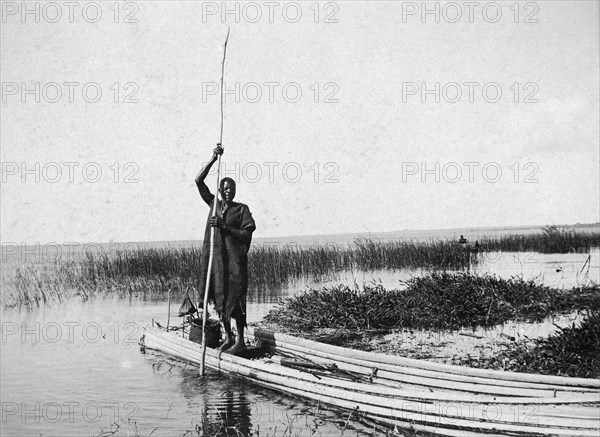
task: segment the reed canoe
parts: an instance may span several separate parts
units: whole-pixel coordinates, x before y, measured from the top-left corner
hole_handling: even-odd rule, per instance
[[[568,435],[597,436],[600,432],[599,418],[600,392],[592,381],[578,381],[575,385],[556,378],[539,380],[520,377],[504,380],[523,384],[504,391],[492,374],[482,373],[465,375],[444,371],[445,367],[431,367],[401,360],[402,364],[376,354],[359,354],[350,350],[265,331],[256,330],[248,336],[259,340],[272,357],[249,359],[220,353],[213,349],[207,348],[205,365],[220,372],[238,375],[265,387],[289,394],[319,401],[334,407],[355,411],[370,421],[394,427],[441,435]],[[141,341],[145,349],[155,350],[199,365],[201,358],[201,346],[176,333],[151,326],[146,328]],[[291,358],[305,360],[316,364],[311,370],[283,365]],[[471,380],[455,380],[457,376]],[[426,373],[414,375],[415,370]],[[528,386],[539,383],[537,388]]]

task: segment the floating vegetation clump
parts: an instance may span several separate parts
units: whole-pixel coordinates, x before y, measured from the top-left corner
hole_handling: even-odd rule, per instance
[[[557,332],[547,338],[537,339],[531,344],[518,344],[511,346],[508,350],[502,351],[484,365],[488,368],[493,368],[521,372],[589,378],[600,378],[600,311],[596,310],[590,312],[583,322],[577,327],[574,322],[570,327],[562,328]]]
[[[587,307],[600,308],[600,295],[597,288],[592,292],[575,289],[569,291],[554,289],[519,278],[504,279],[489,275],[479,276],[462,273],[453,273],[440,272],[404,282],[405,288],[389,290],[380,285],[366,286],[361,289],[356,285],[352,287],[342,285],[318,290],[312,289],[284,301],[266,317],[265,321],[289,330],[309,332],[325,328],[354,330],[404,328],[441,329],[458,329],[462,327],[491,326],[510,320],[540,320],[552,312],[577,307]]]

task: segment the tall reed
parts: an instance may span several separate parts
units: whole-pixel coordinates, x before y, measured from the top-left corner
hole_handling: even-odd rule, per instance
[[[507,235],[500,237],[488,238],[484,238],[479,241],[480,250],[487,252],[505,251],[518,252],[559,253],[582,252],[589,252],[591,248],[600,246],[600,232],[590,232],[588,233],[562,229],[556,226],[548,226],[543,229],[542,233],[523,235]]]

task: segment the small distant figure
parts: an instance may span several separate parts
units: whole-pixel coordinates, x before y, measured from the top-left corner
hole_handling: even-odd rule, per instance
[[[468,240],[462,235],[460,235],[460,239],[458,240],[458,244],[459,244],[463,253],[464,254],[468,254],[468,272],[470,273],[472,269],[472,263],[470,245],[469,247]]]

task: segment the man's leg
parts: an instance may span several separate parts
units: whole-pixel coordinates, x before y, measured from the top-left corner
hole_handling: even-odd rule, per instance
[[[235,343],[232,347],[227,350],[227,354],[228,353],[235,355],[240,353],[246,350],[246,346],[244,338],[245,318],[238,316],[236,320],[237,337]]]
[[[222,323],[225,333],[225,340],[223,344],[219,346],[218,350],[222,352],[226,351],[230,348],[235,344],[233,333],[231,327],[231,320],[229,319],[223,318]]]

